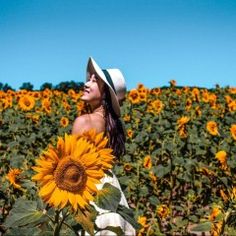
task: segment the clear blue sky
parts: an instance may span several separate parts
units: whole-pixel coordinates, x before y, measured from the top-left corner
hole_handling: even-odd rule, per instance
[[[197,86],[211,88],[218,84],[223,87],[228,85],[236,87],[236,0],[0,0],[0,82],[7,83],[17,90],[24,82],[31,82],[36,90],[45,82],[51,82],[54,86],[60,82],[73,80],[81,82],[85,81],[85,70],[88,57],[92,55],[99,65],[104,68],[120,68],[125,75],[128,89],[134,88],[140,82],[150,88],[169,85],[170,80],[175,79],[178,85]]]

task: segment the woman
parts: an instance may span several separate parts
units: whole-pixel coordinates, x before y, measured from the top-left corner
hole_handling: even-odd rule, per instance
[[[89,58],[87,68],[87,81],[85,84],[84,91],[81,99],[87,103],[90,107],[92,112],[76,118],[72,130],[72,134],[80,134],[94,128],[98,132],[96,133],[104,132],[109,141],[109,147],[113,149],[113,154],[118,158],[125,153],[125,136],[121,121],[120,120],[120,103],[124,100],[126,92],[126,87],[124,78],[119,69],[112,69],[102,70],[96,63],[93,58]],[[135,231],[131,225],[127,222],[118,214],[114,213],[110,213],[107,211],[98,207],[94,204],[95,207],[100,214],[96,219],[96,223],[99,228],[104,228],[107,226],[120,226],[125,234],[126,235],[135,235]],[[114,173],[112,177],[106,175],[102,180],[102,184],[97,185],[98,189],[102,188],[103,184],[108,182],[121,190],[120,185]],[[121,192],[121,199],[120,203],[128,208],[128,204],[122,191]],[[113,235],[110,231],[104,230],[98,233],[101,235]]]

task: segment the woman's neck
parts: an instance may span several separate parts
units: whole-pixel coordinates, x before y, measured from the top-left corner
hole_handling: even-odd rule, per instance
[[[101,114],[103,117],[104,115],[104,109],[103,105],[101,105],[97,107],[92,110],[92,113]]]

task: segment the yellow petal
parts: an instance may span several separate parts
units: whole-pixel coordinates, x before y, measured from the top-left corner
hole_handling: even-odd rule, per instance
[[[80,156],[81,156],[85,153],[87,153],[91,147],[91,145],[84,139],[82,138],[78,140],[76,144],[76,148],[73,153],[73,156],[76,158],[80,158]]]
[[[54,181],[52,181],[48,183],[41,187],[40,192],[39,190],[39,195],[43,197],[44,197],[52,193],[53,190],[55,189],[56,185]]]
[[[34,181],[38,181],[42,179],[43,179],[44,175],[45,174],[39,173],[35,174],[37,175],[32,176],[31,180],[32,179]]]
[[[64,153],[65,149],[64,151],[65,145],[64,141],[62,137],[58,137],[57,145],[57,149],[59,153],[63,156],[64,156]]]
[[[82,199],[87,199],[88,201],[92,201],[94,198],[88,191],[84,191],[82,197],[84,198]]]
[[[96,153],[92,153],[94,154],[86,153],[88,154],[84,154],[79,160],[82,162],[83,162],[85,168],[90,166],[94,166],[92,165],[96,166],[96,164],[99,160],[98,159],[98,154]]]
[[[69,200],[73,208],[77,210],[77,206],[75,205],[77,205],[76,196],[74,193],[68,192],[68,194]]]
[[[86,183],[87,187],[93,192],[97,192],[97,188],[94,183],[94,182],[89,179],[88,179]]]
[[[65,154],[66,156],[70,155],[71,151],[71,147],[70,142],[71,136],[70,136],[66,134],[65,135]]]
[[[102,178],[104,176],[104,172],[100,169],[101,170],[91,170],[89,169],[85,171],[87,175],[88,175],[93,178]]]
[[[36,164],[44,168],[45,169],[53,169],[53,163],[52,162],[41,159],[37,159],[39,160],[36,160]]]
[[[61,199],[61,206],[59,207],[64,208],[65,207],[68,201],[68,192],[64,190],[59,190],[61,191],[60,195]]]
[[[83,199],[81,195],[77,194],[76,197],[77,203],[81,206],[79,207],[84,208],[87,204],[87,202]]]

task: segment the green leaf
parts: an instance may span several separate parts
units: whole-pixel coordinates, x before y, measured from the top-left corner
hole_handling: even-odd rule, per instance
[[[52,234],[45,234],[45,232],[42,232],[39,228],[33,227],[35,228],[27,228],[25,227],[21,228],[17,227],[18,228],[14,228],[7,230],[7,232],[3,235],[8,236],[19,236],[26,235],[37,236],[42,235],[47,236],[52,236],[53,234],[53,232],[50,233]],[[41,234],[40,233],[41,231]]]
[[[212,230],[211,229],[211,227],[212,223],[210,222],[203,222],[205,223],[201,223],[191,229],[191,231],[204,232]]]
[[[163,177],[170,172],[171,168],[170,169],[170,165],[166,166],[164,166],[160,164],[161,165],[157,165],[159,166],[153,168],[154,172],[157,176],[157,177],[161,178]]]
[[[108,226],[105,228],[97,231],[100,232],[101,230],[101,235],[104,235],[102,234],[104,230],[106,230],[116,233],[117,236],[123,236],[124,234],[123,229],[122,231],[121,227],[117,226],[119,227],[110,226]]]
[[[137,229],[137,230],[141,228],[140,224],[135,220],[133,210],[122,205],[119,205],[118,210],[117,208],[117,213],[119,214],[127,221],[136,229]]]
[[[224,185],[228,187],[228,179],[225,177],[220,177],[222,178],[218,178],[224,183]]]
[[[121,193],[119,189],[108,183],[105,183],[102,189],[98,191],[97,195],[95,199],[95,204],[96,202],[97,206],[106,210],[110,210],[114,212],[116,212],[117,209],[121,198]]]
[[[32,228],[32,224],[37,224],[45,221],[49,219],[43,214],[43,211],[41,211],[37,210],[37,202],[35,201],[31,201],[23,199],[21,199],[21,198],[17,200],[5,221],[5,226],[9,228],[11,227],[24,226],[30,224]]]
[[[149,202],[153,205],[155,206],[159,204],[160,202],[156,196],[153,196],[149,197]]]
[[[129,185],[130,181],[130,177],[128,176],[121,176],[123,177],[119,177],[119,181],[121,185],[125,185],[125,186]]]

